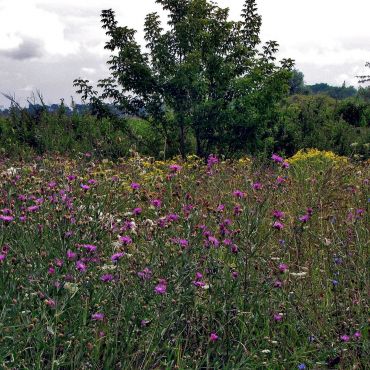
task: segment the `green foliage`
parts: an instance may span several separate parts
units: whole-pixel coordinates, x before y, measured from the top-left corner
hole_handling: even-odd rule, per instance
[[[203,157],[213,151],[226,152],[242,145],[255,149],[260,148],[270,122],[261,111],[262,106],[271,113],[288,88],[289,71],[292,66],[292,60],[282,60],[280,66],[276,65],[275,58],[278,44],[273,41],[266,42],[259,52],[261,20],[254,0],[246,0],[242,12],[240,21],[228,21],[229,10],[218,7],[215,3],[204,0],[172,1],[167,0],[156,0],[168,13],[168,31],[163,30],[158,13],[147,14],[144,29],[148,52],[144,54],[135,39],[135,30],[118,26],[113,9],[102,11],[102,23],[109,39],[104,47],[113,53],[108,62],[111,72],[111,77],[99,81],[98,86],[104,92],[100,95],[89,85],[87,80],[77,79],[75,83],[84,99],[89,99],[94,105],[108,98],[122,111],[138,114],[139,109],[144,109],[146,119],[161,132],[166,143],[176,130],[180,153],[183,157],[189,152],[191,137],[195,137],[196,153]],[[284,86],[272,91],[272,86]]]

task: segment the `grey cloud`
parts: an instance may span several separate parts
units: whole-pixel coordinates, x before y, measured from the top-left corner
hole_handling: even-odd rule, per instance
[[[34,39],[28,38],[23,38],[22,42],[16,48],[0,51],[0,55],[13,59],[18,60],[24,60],[36,58],[39,58],[43,56],[43,44],[41,40]]]

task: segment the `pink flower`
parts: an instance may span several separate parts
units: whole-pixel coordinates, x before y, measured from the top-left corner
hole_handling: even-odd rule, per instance
[[[83,184],[80,185],[81,189],[82,189],[86,191],[90,189],[90,186]]]
[[[138,207],[136,208],[134,208],[132,212],[134,216],[135,215],[140,215],[142,212],[142,208]]]
[[[282,274],[283,273],[288,270],[288,265],[284,263],[280,263],[282,264],[279,264],[279,270]]]
[[[85,272],[87,269],[87,267],[85,263],[81,261],[77,261],[76,264],[76,268],[78,271]]]
[[[278,221],[275,221],[273,225],[273,229],[274,228],[278,230],[282,230],[284,228],[284,224]]]
[[[277,163],[282,163],[284,161],[283,158],[276,154],[272,154],[271,159]]]
[[[105,282],[109,282],[113,280],[113,275],[109,274],[105,274],[101,276],[100,279],[101,281]]]
[[[358,331],[356,331],[353,336],[355,339],[360,339],[361,337],[361,333]]]
[[[234,192],[233,190],[233,195],[238,198],[244,198],[245,194],[245,193],[240,190],[235,190]]]
[[[78,255],[70,250],[68,250],[67,253],[67,259],[70,260],[74,260],[77,256]]]
[[[119,239],[120,242],[124,245],[128,245],[132,243],[132,240],[130,236],[121,236]]]
[[[311,217],[307,214],[304,215],[299,217],[299,220],[303,223],[309,222],[308,221],[310,218]]]
[[[278,210],[274,210],[273,212],[273,216],[277,219],[280,220],[284,218],[285,214],[283,211]]]
[[[341,341],[344,342],[348,342],[350,341],[350,337],[347,335],[341,335],[340,338]]]
[[[140,188],[140,184],[135,182],[134,182],[132,183],[131,183],[130,187],[132,188],[130,189],[137,190]]]
[[[260,182],[257,182],[252,184],[252,188],[255,190],[261,190],[263,186],[262,185]]]
[[[95,245],[87,244],[83,244],[82,247],[88,251],[91,252],[93,252],[97,250],[97,247]]]
[[[160,283],[156,285],[154,289],[156,294],[162,295],[166,293],[167,287],[167,283],[165,279],[160,279],[159,282]]]
[[[279,313],[275,314],[274,313],[273,317],[275,321],[282,321],[283,317],[283,315]]]
[[[102,321],[104,318],[104,314],[102,313],[95,313],[93,314],[92,314],[91,318],[93,319],[91,320],[98,321]]]
[[[6,223],[9,223],[13,221],[14,219],[14,217],[12,216],[4,215],[0,215],[0,220],[1,220]]]
[[[182,168],[182,166],[175,164],[169,166],[170,171],[174,173],[179,172]]]
[[[209,340],[212,342],[216,342],[219,338],[220,337],[216,334],[218,333],[212,332],[209,337]]]
[[[124,255],[124,253],[122,252],[118,252],[120,253],[116,253],[111,256],[111,258],[112,262],[116,262],[120,260]]]
[[[160,208],[161,206],[161,200],[159,199],[154,199],[151,201],[151,205],[155,207],[156,208]]]

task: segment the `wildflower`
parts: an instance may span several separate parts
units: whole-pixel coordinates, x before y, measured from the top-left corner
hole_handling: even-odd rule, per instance
[[[212,342],[216,342],[219,338],[220,337],[216,334],[218,333],[212,332],[209,337],[210,341]]]
[[[303,223],[309,222],[307,221],[310,219],[310,215],[309,214],[305,214],[305,215],[299,217],[299,221],[301,221]]]
[[[179,216],[176,214],[169,214],[166,218],[167,221],[172,222],[177,221],[179,220]]]
[[[276,154],[272,154],[271,159],[277,163],[282,163],[284,161],[283,158]]]
[[[174,173],[179,172],[182,168],[182,166],[175,164],[169,166],[170,171]]]
[[[123,236],[119,237],[120,244],[121,242],[124,245],[128,245],[132,243],[132,240],[130,236]]]
[[[130,187],[132,188],[130,189],[137,190],[140,188],[140,184],[135,182],[134,182],[132,183],[131,183]]]
[[[245,193],[239,190],[235,190],[234,192],[233,190],[233,195],[238,198],[244,198],[245,194]]]
[[[90,189],[90,186],[85,184],[81,184],[80,186],[81,188],[82,189],[86,191]]]
[[[341,335],[340,338],[341,341],[344,342],[348,342],[350,341],[350,337],[347,335]]]
[[[97,183],[98,182],[94,179],[89,179],[88,182],[88,184],[92,185],[96,185]]]
[[[285,214],[283,211],[278,210],[274,210],[273,212],[273,216],[277,219],[280,220],[284,218]]]
[[[142,208],[138,207],[136,208],[134,208],[132,212],[134,216],[135,215],[140,215],[142,212]]]
[[[90,252],[95,252],[97,249],[98,248],[94,245],[89,244],[85,244],[81,246],[83,247],[83,248]]]
[[[188,240],[184,239],[179,239],[178,242],[181,247],[184,248],[188,247],[189,243]]]
[[[158,284],[156,285],[154,289],[156,294],[162,295],[166,293],[167,287],[167,283],[165,279],[160,279]]]
[[[339,283],[337,280],[333,279],[332,282],[333,286],[337,286]]]
[[[216,156],[212,154],[210,154],[207,160],[207,166],[209,170],[211,167],[219,162],[218,158]]]
[[[282,164],[282,167],[287,169],[288,168],[290,167],[290,164],[286,161],[285,160]]]
[[[281,321],[282,321],[283,317],[283,314],[279,313],[273,315],[274,320],[278,322]]]
[[[282,230],[284,228],[284,224],[279,221],[275,221],[273,225],[273,229],[274,228],[278,230]]]
[[[50,267],[48,270],[48,274],[51,275],[53,275],[55,272],[55,268],[54,267]]]
[[[0,220],[4,222],[5,223],[9,223],[13,221],[14,219],[14,217],[12,216],[4,215],[0,215]]]
[[[260,182],[257,182],[252,184],[252,188],[255,190],[261,190],[263,186],[262,185]]]
[[[231,273],[233,279],[237,279],[239,275],[240,274],[236,271],[233,271],[232,274]]]
[[[280,263],[282,264],[279,264],[279,270],[282,274],[283,273],[288,270],[288,265],[284,263]]]
[[[274,287],[277,288],[281,288],[283,284],[282,281],[278,280],[277,279],[274,283]]]
[[[146,319],[142,320],[141,321],[141,327],[145,327],[149,325],[148,324],[150,323],[150,320],[144,320]]]
[[[112,262],[116,262],[120,260],[124,255],[124,253],[120,252],[118,253],[116,253],[111,256],[111,258]]]
[[[149,203],[152,203],[150,204],[156,208],[160,208],[161,206],[161,200],[159,199],[154,199]]]
[[[355,339],[360,339],[361,337],[361,333],[358,331],[356,331],[353,336]]]
[[[144,268],[143,270],[137,273],[137,274],[141,279],[146,280],[150,280],[152,276],[152,271],[148,268]]]
[[[299,364],[297,368],[299,369],[297,370],[303,370],[307,369],[306,365],[304,363],[300,363],[302,364]]]
[[[85,272],[87,269],[87,267],[85,263],[80,260],[76,262],[76,269],[81,272]]]
[[[51,299],[46,299],[44,302],[45,304],[51,308],[55,308],[56,304],[55,300]]]
[[[77,256],[78,255],[70,250],[68,250],[67,253],[67,259],[70,260],[74,260]]]
[[[93,314],[92,314],[91,318],[93,319],[91,320],[97,321],[101,321],[103,320],[105,315],[102,313],[95,313]]]
[[[242,209],[240,205],[237,205],[235,206],[233,211],[235,216],[237,216],[241,214],[242,210]]]
[[[109,282],[113,280],[113,275],[109,274],[105,274],[101,276],[100,279],[101,281],[105,282]]]
[[[219,212],[223,212],[225,208],[225,205],[221,204],[217,206],[216,211]]]
[[[0,256],[0,262],[4,261],[6,257],[6,254],[1,253]]]

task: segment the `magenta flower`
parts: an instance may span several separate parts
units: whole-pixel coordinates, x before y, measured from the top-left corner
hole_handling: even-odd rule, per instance
[[[287,169],[288,168],[290,167],[290,164],[286,161],[285,160],[282,164],[282,167]]]
[[[341,335],[340,338],[341,341],[344,342],[348,342],[350,341],[350,337],[347,335]]]
[[[156,285],[154,289],[156,294],[162,295],[166,293],[167,287],[167,283],[165,279],[160,279],[159,282],[160,283]]]
[[[273,229],[274,228],[278,230],[282,230],[284,228],[284,224],[279,221],[275,221],[273,225]]]
[[[274,283],[274,287],[277,288],[281,288],[283,284],[282,283],[280,280],[276,280]]]
[[[283,273],[287,271],[288,269],[288,265],[284,263],[279,264],[279,268],[278,266],[280,272]]]
[[[169,166],[170,171],[174,173],[179,172],[182,168],[183,167],[177,164],[174,164]]]
[[[299,217],[299,221],[301,221],[303,223],[307,223],[309,221],[310,217],[308,214],[306,214],[304,215]]]
[[[276,154],[272,154],[271,159],[277,163],[283,163],[284,159],[278,155]]]
[[[82,247],[88,251],[91,252],[95,252],[97,249],[98,248],[94,245],[88,244],[83,244]]]
[[[141,279],[146,280],[150,280],[152,276],[152,271],[148,268],[144,268],[143,270],[137,273],[137,274]]]
[[[136,208],[134,208],[132,212],[134,216],[135,215],[140,215],[142,212],[142,208],[138,207]]]
[[[161,200],[159,199],[154,199],[151,201],[151,205],[155,207],[156,208],[160,208],[161,206]]]
[[[134,182],[132,183],[131,183],[130,187],[132,188],[130,189],[137,190],[140,188],[140,184],[135,182]]]
[[[119,236],[119,241],[124,245],[128,245],[132,243],[132,240],[130,236],[121,236],[120,238]]]
[[[90,189],[90,186],[85,184],[81,184],[80,186],[81,188],[82,189],[86,191]]]
[[[244,198],[245,194],[245,193],[240,190],[235,190],[234,192],[233,190],[233,195],[238,198]]]
[[[12,216],[4,215],[0,215],[0,220],[1,220],[5,223],[9,223],[13,221],[14,219],[14,217]]]
[[[275,321],[282,321],[283,317],[283,315],[279,313],[275,314],[274,313],[273,317]]]
[[[262,185],[260,182],[257,182],[252,184],[252,188],[255,190],[261,190],[263,186]]]
[[[51,308],[55,308],[56,307],[56,303],[55,300],[51,299],[47,299],[43,302],[45,302],[45,304]]]
[[[212,342],[216,342],[219,338],[220,337],[216,334],[218,333],[212,332],[209,337],[209,340]]]
[[[87,267],[85,263],[80,260],[76,262],[76,269],[81,272],[85,272],[87,269]]]
[[[4,253],[0,254],[0,262],[4,261],[6,257],[6,254],[2,254]]]
[[[277,219],[280,220],[284,218],[285,217],[285,213],[282,211],[278,210],[274,210],[273,212],[273,216]]]
[[[361,333],[358,331],[356,331],[353,336],[355,339],[360,339],[361,337]]]
[[[111,256],[111,258],[112,262],[116,262],[120,260],[124,255],[124,253],[120,252],[118,253],[116,253]]]
[[[67,253],[67,259],[70,260],[74,260],[77,256],[78,255],[70,250],[68,250]]]
[[[239,275],[240,274],[236,271],[232,271],[232,275],[231,273],[233,279],[237,279]]]
[[[109,274],[105,274],[101,276],[100,279],[101,281],[105,282],[109,282],[113,280],[113,275]]]
[[[92,314],[91,318],[93,319],[91,320],[98,321],[102,321],[104,318],[104,314],[102,313],[95,313],[93,314]]]

